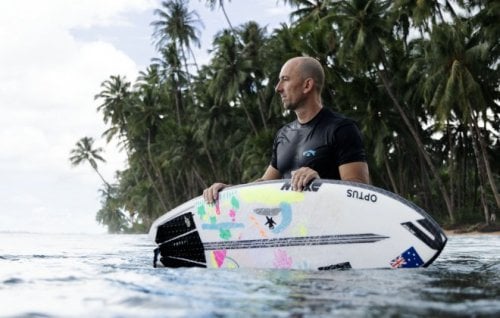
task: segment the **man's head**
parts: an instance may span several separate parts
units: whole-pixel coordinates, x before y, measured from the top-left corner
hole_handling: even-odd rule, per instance
[[[324,71],[321,65],[316,59],[309,57],[296,57],[287,61],[282,68],[279,77],[279,81],[275,88],[276,92],[279,93],[282,99],[285,109],[294,110],[300,107],[312,96],[320,98],[322,89],[324,84]]]

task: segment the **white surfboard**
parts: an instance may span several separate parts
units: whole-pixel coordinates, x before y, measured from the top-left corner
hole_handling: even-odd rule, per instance
[[[157,244],[154,264],[170,267],[194,266],[212,268],[281,268],[322,270],[356,268],[401,268],[426,267],[431,264],[445,246],[447,239],[439,225],[421,208],[393,193],[372,186],[356,183],[319,179],[314,181],[302,192],[292,191],[289,180],[282,180],[254,183],[230,187],[220,192],[217,204],[207,205],[201,196],[193,199],[168,212],[155,221],[150,230],[150,236]]]

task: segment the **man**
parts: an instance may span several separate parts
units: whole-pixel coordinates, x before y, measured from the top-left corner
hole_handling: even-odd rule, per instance
[[[287,61],[281,69],[278,82],[275,89],[280,96],[285,109],[295,112],[297,119],[281,128],[277,134],[274,142],[271,163],[259,181],[287,178],[291,178],[292,190],[301,191],[315,178],[336,179],[365,183],[369,183],[369,173],[360,133],[354,122],[323,107],[321,99],[321,93],[324,83],[324,71],[321,65],[316,59],[309,57],[296,57]],[[213,203],[218,197],[218,192],[229,185],[221,183],[216,183],[204,190],[203,195],[206,203]]]

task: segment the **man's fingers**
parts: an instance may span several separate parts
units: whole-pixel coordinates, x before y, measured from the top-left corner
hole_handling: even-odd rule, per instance
[[[212,196],[212,201],[216,201],[218,198],[218,192],[220,191],[221,187],[217,184],[212,187],[211,198]]]
[[[203,197],[205,202],[209,204],[211,204],[215,202],[218,198],[218,193],[228,185],[221,183],[215,183],[203,191]]]
[[[292,177],[292,190],[297,191],[302,191],[302,190],[304,186],[304,180],[305,176],[303,172],[296,170]]]
[[[318,174],[315,170],[305,167],[299,169],[292,172],[292,176],[291,180],[292,190],[297,191],[301,191],[313,180],[320,177],[319,176]]]
[[[298,191],[298,180],[300,176],[300,174],[297,169],[296,171],[292,171],[291,176],[292,174],[291,181],[292,190],[297,191]]]
[[[210,192],[209,188],[208,188],[204,190],[203,193],[203,197],[205,202],[207,203],[211,203],[211,199],[209,195],[209,190]]]

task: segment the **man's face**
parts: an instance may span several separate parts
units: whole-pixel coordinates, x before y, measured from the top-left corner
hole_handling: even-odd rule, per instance
[[[297,109],[302,106],[305,96],[303,91],[303,87],[304,81],[299,71],[298,62],[293,60],[290,60],[284,64],[280,72],[279,81],[275,87],[275,91],[280,95],[283,105],[285,109],[293,111]]]

